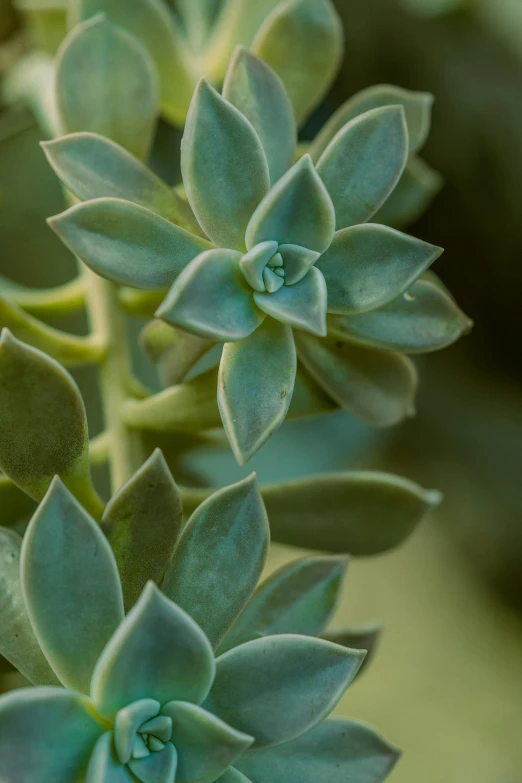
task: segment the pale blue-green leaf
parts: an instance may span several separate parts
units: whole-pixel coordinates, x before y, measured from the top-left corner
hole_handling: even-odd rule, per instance
[[[245,234],[250,217],[269,188],[269,174],[267,160],[259,137],[250,123],[235,107],[219,95],[203,77],[195,91],[188,114],[181,149],[181,166],[184,184],[189,202],[202,228],[215,244],[240,250],[245,250]]]
[[[120,144],[139,158],[144,158],[147,154],[151,143],[157,116],[159,99],[157,81],[153,64],[147,52],[131,34],[107,21],[105,15],[101,14],[76,26],[63,41],[57,57],[55,91],[60,123],[64,133],[87,131],[101,134]]]
[[[154,583],[149,582],[142,595],[104,649],[93,674],[91,689],[92,698],[98,712],[109,719],[120,709],[133,701],[144,698],[157,699],[162,705],[172,700],[185,700],[197,703],[202,702],[209,690],[214,677],[215,665],[211,646],[199,626],[182,610],[161,593]]]
[[[199,50],[205,45],[212,29],[212,26],[221,7],[221,0],[177,0],[176,7],[182,21],[185,32],[194,49]]]
[[[293,285],[301,280],[320,257],[320,253],[302,247],[298,245],[288,244],[284,244],[279,247],[279,252],[283,260],[285,274],[284,279],[287,286]]]
[[[254,304],[253,291],[244,278],[238,265],[242,255],[234,250],[215,249],[203,253],[195,259],[177,279],[157,312],[157,316],[169,323],[204,338],[219,342],[229,342],[243,339],[253,332],[265,318],[265,314]]]
[[[162,714],[167,715],[172,719],[173,725],[172,741],[178,752],[178,767],[176,775],[176,783],[213,783],[235,760],[241,754],[253,743],[253,737],[238,731],[196,705],[183,702],[173,702],[163,707]]]
[[[116,756],[113,745],[113,731],[106,731],[98,740],[94,747],[90,757],[85,779],[85,783],[116,783],[136,783],[136,779],[129,770],[127,766],[120,763]]]
[[[6,783],[32,783],[48,781],[55,783],[77,783],[85,768],[93,747],[106,727],[97,720],[89,700],[77,693],[61,688],[42,688],[20,689],[4,695],[0,700],[0,779]]]
[[[365,650],[367,654],[359,671],[359,675],[366,669],[373,659],[377,650],[383,628],[381,624],[369,624],[364,626],[352,627],[343,629],[324,632],[321,637],[332,642],[346,647]]]
[[[441,175],[420,158],[412,157],[409,161],[397,186],[382,206],[372,218],[375,222],[392,226],[396,228],[404,228],[413,223],[422,216],[443,186],[443,180]]]
[[[183,512],[180,495],[162,452],[157,448],[153,454],[124,486],[120,488],[107,505],[101,523],[115,556],[121,578],[125,609],[129,610],[138,599],[147,582],[151,580],[160,584],[181,533]]]
[[[279,635],[255,640],[234,648],[217,659],[215,680],[204,707],[235,727],[255,737],[254,747],[263,747],[289,741],[312,728],[329,714],[347,689],[364,659],[364,653],[309,637],[292,635]]]
[[[217,646],[251,596],[264,567],[269,539],[268,520],[254,475],[218,491],[199,506],[188,522],[165,577],[163,588],[164,593],[190,614],[205,632],[213,645]]]
[[[283,422],[286,416],[292,397],[297,365],[295,346],[291,328],[271,318],[267,318],[254,333],[242,341],[226,344],[221,359],[218,380],[218,402],[223,425],[237,461],[244,465]]]
[[[178,760],[177,750],[171,742],[167,742],[163,748],[157,752],[151,752],[146,757],[140,758],[133,758],[129,763],[129,768],[135,775],[141,783],[171,783],[175,780]]]
[[[160,713],[161,703],[153,699],[142,699],[133,702],[122,709],[117,713],[114,725],[114,748],[118,761],[122,764],[127,764],[131,757],[135,736],[141,726],[155,717]]]
[[[347,564],[346,558],[340,557],[316,556],[293,562],[281,568],[260,586],[223,641],[218,651],[221,654],[243,643],[260,637],[288,633],[316,636],[323,630],[334,612]]]
[[[255,292],[253,298],[258,307],[270,316],[293,327],[298,330],[308,332],[313,335],[323,336],[327,335],[326,319],[328,291],[324,276],[316,267],[312,267],[303,279],[291,286],[285,285],[273,294]]]
[[[20,554],[22,539],[13,531],[0,527],[0,654],[8,660],[31,682],[37,685],[58,685],[59,682],[40,649],[28,616],[22,591],[20,576]]]
[[[328,312],[353,315],[377,309],[391,302],[406,291],[415,281],[442,253],[443,249],[382,225],[368,224],[351,227],[337,232],[329,249],[318,261],[317,266],[325,277],[328,289]]]
[[[99,527],[56,477],[29,525],[23,543],[21,558],[22,586],[29,616],[41,648],[59,679],[65,686],[89,694],[91,676],[98,657],[109,639],[123,619],[123,598],[115,558],[107,541]]]
[[[408,159],[408,135],[403,107],[393,106],[372,110],[356,118],[343,127],[329,144],[317,163],[317,171],[325,184],[334,204],[337,230],[368,221],[382,205],[398,183]]]
[[[215,783],[252,783],[246,776],[234,767],[230,767]]]
[[[264,275],[265,269],[270,260],[277,254],[278,244],[276,241],[266,241],[260,243],[255,246],[243,256],[240,261],[240,269],[245,279],[253,289],[260,292],[264,292],[266,288],[264,280]]]
[[[373,729],[360,722],[343,718],[328,720],[292,742],[275,747],[247,753],[238,760],[237,766],[257,783],[334,783],[349,782],[358,783],[381,783],[386,779],[398,760],[400,752]]]
[[[223,97],[238,109],[250,122],[260,138],[267,159],[272,185],[280,178],[294,162],[296,150],[296,130],[292,104],[279,77],[266,63],[243,47],[239,47],[230,64],[223,87]]]
[[[343,50],[343,27],[331,0],[292,0],[279,4],[266,20],[257,34],[252,47],[253,51],[273,68],[283,81],[293,104],[298,123],[302,123],[323,98],[331,85],[341,61]]]
[[[249,251],[257,244],[267,241],[275,241],[279,244],[295,244],[320,253],[324,252],[331,243],[335,229],[335,214],[332,202],[324,185],[314,167],[309,155],[304,155],[271,189],[261,202],[249,221],[246,236],[246,241]]]
[[[140,335],[140,344],[151,361],[155,364],[163,386],[172,386],[183,380],[187,374],[197,363],[213,346],[213,342],[173,327],[165,322],[155,319],[147,323]]]
[[[288,419],[295,419],[306,418],[310,416],[331,412],[339,408],[337,405],[306,370],[299,361],[297,367],[296,380],[292,399],[288,413]]]

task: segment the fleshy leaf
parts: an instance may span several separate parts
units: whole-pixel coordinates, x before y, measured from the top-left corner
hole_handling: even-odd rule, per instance
[[[113,745],[113,732],[105,732],[98,740],[91,754],[86,774],[85,783],[98,783],[102,780],[105,783],[136,783],[136,779],[131,773],[126,765],[121,764],[116,757]]]
[[[254,474],[248,478],[216,492],[195,511],[187,524],[166,575],[163,587],[165,594],[190,614],[205,632],[213,645],[217,646],[253,593],[264,566],[269,539],[268,521]]]
[[[278,248],[277,242],[273,241],[265,241],[255,246],[240,259],[240,269],[245,279],[253,289],[260,292],[264,292],[266,288],[263,277],[263,274],[268,263],[276,253]]]
[[[263,61],[243,47],[239,47],[231,61],[223,87],[223,97],[238,109],[250,122],[260,138],[267,160],[272,184],[278,180],[294,162],[296,145],[296,130],[293,109],[282,82],[275,72]]]
[[[104,135],[121,145],[140,158],[144,158],[149,150],[155,125],[159,99],[156,75],[152,62],[147,52],[135,38],[124,30],[108,22],[103,14],[77,25],[65,39],[58,53],[55,90],[60,121],[64,132],[90,131]]]
[[[91,676],[98,657],[124,616],[121,587],[114,555],[102,531],[59,480],[55,479],[29,525],[25,534],[21,558],[22,586],[29,616],[41,649],[62,683],[74,690],[89,693]]]
[[[238,760],[237,767],[258,783],[338,783],[342,780],[364,783],[383,783],[399,758],[400,752],[373,729],[359,722],[342,718],[337,718],[326,721],[292,742],[275,747],[247,753]]]
[[[181,533],[183,511],[180,496],[170,471],[161,451],[157,449],[153,454],[135,474],[113,497],[107,506],[102,519],[102,528],[107,536],[117,562],[121,580],[126,612],[137,600],[149,579],[160,584]]]
[[[265,315],[256,306],[253,299],[253,291],[244,278],[238,266],[242,255],[235,250],[214,249],[201,254],[177,279],[157,312],[157,316],[169,323],[204,338],[219,342],[229,342],[243,339],[254,331],[264,319]]]
[[[162,594],[153,583],[149,582],[138,601],[128,614],[105,648],[99,659],[92,678],[91,695],[96,708],[102,716],[110,718],[120,709],[132,702],[144,698],[157,699],[162,705],[172,700],[185,700],[199,703],[204,699],[209,690],[214,677],[215,664],[211,647],[203,632],[187,614]]]
[[[98,274],[117,283],[145,289],[167,289],[192,259],[212,246],[209,242],[171,223],[148,209],[121,199],[102,198],[75,205],[59,215],[48,219],[48,223],[68,248]]]
[[[317,171],[325,184],[334,204],[337,230],[368,221],[382,205],[398,183],[408,159],[408,135],[403,107],[392,106],[372,110],[356,118],[342,128],[330,143],[317,163]]]
[[[367,654],[359,671],[359,675],[367,668],[373,659],[377,649],[383,627],[379,624],[373,624],[357,627],[352,627],[344,629],[328,631],[322,634],[322,638],[332,642],[346,647],[365,650]]]
[[[181,147],[181,164],[183,179],[189,202],[201,226],[213,242],[217,245],[243,251],[245,246],[245,234],[249,219],[269,187],[269,174],[267,160],[259,137],[250,123],[234,106],[220,96],[204,78],[199,82],[190,106]]]
[[[335,229],[335,213],[331,199],[312,162],[310,156],[305,154],[272,188],[261,202],[250,219],[246,234],[246,243],[249,250],[259,243],[267,241],[275,241],[279,244],[292,244],[301,246],[322,254],[331,243]]]
[[[118,761],[122,764],[127,764],[131,757],[136,733],[142,725],[149,721],[159,714],[161,706],[160,702],[153,699],[141,699],[126,706],[117,713],[114,726],[114,747]]]
[[[295,379],[297,362],[294,339],[290,327],[268,317],[254,333],[242,341],[226,344],[221,359],[218,380],[218,403],[224,427],[237,460],[241,464],[245,464],[285,419],[292,397]]]
[[[172,742],[178,751],[178,767],[176,775],[176,783],[213,783],[219,775],[233,763],[237,756],[244,752],[253,743],[253,737],[238,731],[196,705],[178,701],[165,705],[161,713],[172,718],[173,726]]]
[[[255,292],[253,297],[257,306],[270,316],[299,330],[323,337],[327,334],[326,319],[328,293],[325,279],[321,271],[313,266],[302,280],[294,285],[281,287],[278,291],[272,294]]]
[[[34,512],[36,505],[35,501],[26,494],[6,476],[0,473],[0,508],[2,508],[4,518],[2,521],[6,527],[12,527],[21,521],[27,521]]]
[[[409,161],[397,186],[382,206],[372,218],[372,221],[392,226],[396,228],[403,228],[413,223],[422,216],[443,186],[443,180],[440,174],[429,166],[425,161],[414,156]]]
[[[177,751],[171,742],[167,742],[164,747],[158,752],[154,752],[142,758],[133,758],[129,763],[129,768],[142,783],[171,783],[175,780],[177,767],[178,757]]]
[[[406,291],[415,281],[442,253],[443,249],[385,226],[373,224],[355,226],[336,232],[330,248],[318,261],[317,266],[325,277],[328,289],[328,312],[342,314],[356,314],[374,310],[387,304]]]
[[[140,344],[149,358],[156,366],[163,386],[172,386],[183,380],[189,371],[213,346],[212,342],[171,326],[164,322],[156,319],[149,322],[142,331],[140,337]]]
[[[234,767],[230,767],[215,783],[253,783],[245,775]]]
[[[301,280],[320,257],[320,253],[309,250],[298,245],[288,244],[284,244],[279,247],[279,251],[283,259],[285,274],[285,284],[288,286],[294,285]]]

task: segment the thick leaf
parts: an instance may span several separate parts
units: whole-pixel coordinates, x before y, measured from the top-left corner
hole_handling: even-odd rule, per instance
[[[284,281],[287,286],[291,286],[303,279],[310,269],[320,257],[320,253],[306,249],[298,245],[287,244],[279,245],[279,252],[283,260],[284,272],[285,272]]]
[[[142,699],[133,702],[122,709],[117,713],[114,723],[114,748],[118,759],[121,764],[127,764],[132,756],[132,752],[136,737],[136,732],[145,733],[141,728],[143,724],[150,723],[158,717],[161,706],[160,702],[153,699]],[[165,740],[170,739],[170,733]]]
[[[252,783],[249,779],[238,770],[231,766],[215,783]]]
[[[275,185],[261,202],[248,223],[246,242],[249,250],[261,242],[275,241],[279,244],[295,244],[320,253],[325,251],[331,243],[335,229],[335,215],[332,203],[327,191],[316,171],[309,155],[304,155]]]
[[[160,584],[181,532],[183,514],[180,496],[162,452],[158,448],[135,474],[113,497],[106,508],[102,520],[102,526],[114,553],[120,574],[126,612],[136,602],[149,579]]]
[[[260,586],[223,641],[219,649],[220,654],[248,641],[261,637],[287,633],[315,636],[323,630],[335,610],[342,579],[346,569],[347,562],[345,557],[316,556],[293,562],[281,568]]]
[[[9,783],[31,783],[49,781],[64,783],[77,783],[85,768],[93,747],[105,728],[95,717],[88,699],[76,693],[60,688],[29,688],[17,690],[2,696],[0,703],[0,779]]]
[[[307,731],[327,716],[345,692],[360,666],[364,657],[363,653],[309,637],[292,635],[279,635],[255,640],[235,648],[216,659],[216,679],[204,707],[235,727],[255,737],[254,747],[263,747],[289,741]]]
[[[135,38],[124,30],[108,22],[101,14],[76,26],[64,41],[58,53],[55,90],[60,121],[64,132],[89,131],[104,135],[121,145],[140,158],[144,158],[149,150],[155,125],[158,106],[158,92],[156,76],[152,62],[147,52]]]
[[[382,626],[379,624],[373,624],[364,626],[328,631],[322,634],[322,638],[332,642],[346,647],[365,650],[367,654],[361,667],[359,674],[366,669],[373,659],[377,649],[382,631]]]
[[[327,332],[326,321],[328,288],[323,275],[316,267],[312,267],[303,279],[294,285],[281,287],[277,292],[271,294],[255,292],[253,297],[257,306],[270,316],[296,329],[320,336],[326,336]]]
[[[22,586],[29,616],[41,648],[62,683],[74,690],[89,693],[91,676],[98,657],[124,616],[121,586],[113,553],[100,528],[84,510],[59,480],[55,479],[28,527],[24,539],[21,558]]]
[[[217,342],[230,342],[243,339],[253,332],[264,319],[265,315],[254,304],[253,291],[244,278],[238,265],[242,255],[234,250],[214,249],[201,254],[177,279],[156,314],[166,322],[204,338]]]
[[[409,161],[397,186],[383,205],[371,219],[375,222],[392,226],[396,228],[404,228],[413,223],[422,216],[443,186],[443,181],[441,175],[430,167],[421,158],[413,157]]]
[[[181,165],[183,180],[189,201],[200,224],[206,233],[216,245],[242,250],[245,246],[245,234],[249,219],[269,187],[269,174],[267,161],[259,137],[250,123],[234,106],[221,97],[203,77],[195,91],[187,118],[181,151]]]
[[[218,645],[251,596],[264,567],[269,539],[268,521],[254,473],[248,478],[215,493],[196,510],[187,524],[166,575],[163,587],[165,594],[189,613],[205,632],[214,646]]]
[[[330,143],[317,163],[317,169],[332,199],[335,209],[337,229],[364,223],[372,217],[397,185],[408,159],[408,134],[403,107],[392,106],[372,110],[356,118],[342,128]]]
[[[238,109],[250,122],[261,140],[267,160],[272,184],[276,182],[290,167],[295,160],[296,140],[296,130],[293,109],[281,80],[267,64],[243,47],[239,47],[232,60],[223,86],[223,97]]]
[[[111,198],[101,198],[73,206],[59,215],[49,219],[48,223],[70,250],[98,274],[117,283],[145,289],[161,289],[169,287],[191,260],[212,246],[207,241],[175,225],[149,210],[129,201]]]
[[[294,340],[290,327],[268,317],[255,332],[244,340],[225,345],[220,365],[218,381],[218,403],[225,431],[237,460],[241,464],[245,464],[284,421],[292,398],[297,362]]]
[[[8,527],[12,527],[20,522],[27,521],[34,512],[36,505],[35,501],[26,494],[15,484],[4,475],[0,475],[0,507],[2,510],[2,524]]]
[[[139,600],[131,610],[109,642],[100,657],[92,678],[91,695],[97,710],[104,717],[111,718],[118,710],[132,702],[144,698],[157,699],[162,705],[173,700],[184,700],[196,703],[202,702],[209,690],[214,677],[215,666],[212,649],[203,632],[185,612],[165,597],[153,583],[149,582]]]
[[[400,752],[373,729],[359,722],[342,718],[337,718],[323,723],[292,742],[275,747],[247,753],[238,760],[237,766],[257,783],[332,783],[349,782],[358,783],[383,783],[398,760]]]
[[[287,417],[289,419],[298,419],[329,412],[336,410],[338,406],[326,393],[309,373],[305,369],[302,364],[298,362],[295,385],[291,403]]]
[[[133,758],[129,763],[129,768],[142,783],[169,783],[175,780],[177,765],[177,749],[168,741],[162,749],[156,748],[156,752],[149,753],[145,756],[141,758]]]
[[[179,383],[197,363],[213,346],[212,342],[171,326],[159,320],[152,320],[143,329],[140,336],[140,344],[149,358],[156,366],[163,386],[169,386]]]
[[[107,731],[98,740],[94,748],[90,757],[85,780],[85,783],[99,783],[99,781],[104,781],[104,783],[136,783],[136,779],[131,773],[126,765],[122,765],[116,757],[113,746],[113,731]]]
[[[343,31],[341,22],[330,0],[292,0],[278,5],[262,26],[253,43],[253,51],[270,65],[279,75],[283,81],[293,104],[298,123],[302,123],[323,98],[331,85],[341,61],[343,49]]]
[[[401,354],[364,347],[333,337],[318,339],[309,335],[295,334],[298,357],[330,397],[346,410],[371,425],[382,427],[391,426],[414,413],[414,402],[418,380],[416,369],[411,360]]]

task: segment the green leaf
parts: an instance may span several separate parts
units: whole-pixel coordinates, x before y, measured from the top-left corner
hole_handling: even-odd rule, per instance
[[[359,675],[366,669],[373,659],[376,652],[382,631],[382,626],[379,624],[372,624],[363,626],[329,631],[322,634],[322,638],[337,644],[350,648],[365,650],[367,654],[359,671]]]
[[[215,783],[252,783],[249,779],[238,770],[231,766]]]
[[[403,228],[413,223],[422,216],[443,186],[443,181],[441,175],[430,167],[426,162],[419,158],[413,157],[409,161],[398,184],[387,200],[372,218],[375,222],[392,226],[398,228]]]
[[[291,286],[285,285],[273,294],[255,292],[253,298],[258,307],[270,316],[297,329],[319,336],[325,336],[327,332],[326,322],[327,302],[327,288],[324,277],[316,267],[312,267],[303,279]]]
[[[6,476],[0,474],[0,506],[3,512],[3,524],[8,527],[12,527],[19,522],[27,521],[34,512],[36,506],[35,501],[26,494]]]
[[[251,476],[213,494],[195,511],[188,522],[165,577],[163,588],[164,593],[190,614],[205,632],[214,647],[218,645],[253,593],[264,566],[269,539],[268,521],[255,476]]]
[[[285,565],[277,571],[259,587],[223,641],[218,652],[223,653],[239,645],[256,638],[286,633],[316,636],[323,630],[334,612],[347,564],[346,558],[342,557],[314,556]]]
[[[77,783],[84,770],[93,747],[105,728],[96,718],[89,700],[79,694],[60,688],[41,688],[20,689],[4,695],[0,701],[0,779],[7,782],[28,783],[35,781],[59,781],[63,783]]]
[[[327,716],[345,692],[360,666],[365,654],[320,640],[304,636],[280,635],[255,640],[235,648],[217,658],[215,680],[204,707],[235,727],[255,737],[254,747],[259,748],[288,741],[307,731]]]
[[[301,281],[319,258],[320,254],[297,245],[289,244],[284,244],[279,246],[279,252],[283,260],[285,275],[284,281],[287,286],[291,286]]]
[[[357,783],[382,783],[388,776],[399,758],[399,751],[374,730],[362,723],[344,718],[337,718],[325,722],[292,742],[275,747],[247,753],[238,760],[238,767],[258,783],[338,783],[342,780]]]
[[[224,428],[238,463],[244,465],[284,421],[292,398],[297,362],[294,341],[291,328],[268,317],[254,333],[242,341],[226,344],[221,358],[218,381],[218,402]]]
[[[408,157],[408,135],[403,107],[391,106],[370,111],[356,118],[343,127],[329,144],[317,163],[317,170],[331,196],[335,209],[337,230],[368,221],[378,210],[396,186],[404,170]]]
[[[108,22],[105,15],[101,14],[76,26],[63,42],[57,57],[55,90],[59,117],[64,132],[90,131],[106,136],[124,147],[139,158],[144,158],[147,154],[152,140],[158,108],[158,93],[156,76],[152,62],[147,52],[135,38],[124,30]]]
[[[309,373],[305,369],[302,364],[298,362],[297,367],[296,380],[289,410],[287,416],[288,420],[295,419],[306,418],[310,416],[330,412],[338,409],[337,404],[326,393]]]
[[[92,486],[88,459],[89,445],[86,412],[78,387],[69,374],[55,361],[39,351],[16,340],[8,330],[3,329],[0,341],[0,467],[12,481],[35,500],[42,500],[54,475],[58,475],[89,511],[98,518],[101,514],[101,503]]]
[[[172,386],[183,380],[187,374],[211,348],[215,344],[208,340],[173,327],[159,320],[152,320],[143,329],[140,336],[140,344],[149,358],[156,366],[163,386]]]
[[[243,339],[253,332],[262,322],[266,316],[254,304],[253,291],[244,278],[239,266],[241,254],[234,250],[214,249],[203,253],[196,258],[177,279],[156,314],[168,323],[215,342],[230,342]]]
[[[133,758],[129,763],[129,768],[136,776],[141,781],[145,783],[168,783],[175,780],[177,764],[177,751],[171,743],[167,742],[161,750],[155,749],[157,752],[150,753],[142,758]]]
[[[145,698],[131,703],[119,711],[116,716],[114,723],[114,749],[119,762],[123,765],[127,765],[131,758],[136,736],[136,732],[139,730],[141,734],[148,733],[139,729],[144,723],[154,721],[160,713],[161,703],[153,699],[147,699]]]
[[[113,731],[106,731],[98,740],[91,754],[86,774],[85,783],[99,783],[99,781],[103,781],[107,783],[136,783],[136,779],[129,770],[126,765],[122,765],[116,757],[113,746]]]
[[[171,717],[173,724],[172,741],[178,752],[178,766],[176,776],[176,783],[211,783],[234,762],[238,755],[242,754],[252,743],[252,737],[236,730],[196,705],[182,702],[173,702],[163,707],[162,714]]]
[[[59,480],[55,479],[28,527],[24,539],[21,557],[22,584],[28,613],[41,649],[62,683],[74,690],[89,693],[91,676],[98,657],[124,616],[121,586],[113,553],[102,531]]]
[[[283,81],[293,104],[297,120],[301,124],[325,96],[335,76],[341,61],[343,50],[343,31],[341,22],[330,0],[293,0],[278,5],[266,20],[257,34],[252,47],[253,51],[273,68]]]
[[[121,579],[126,612],[137,600],[149,579],[160,584],[180,535],[183,515],[180,495],[162,453],[158,448],[153,454],[125,485],[119,489],[106,507],[101,523],[115,556]]]
[[[267,160],[272,184],[278,180],[293,164],[296,152],[296,130],[293,109],[280,78],[267,64],[243,47],[238,47],[228,69],[223,88],[223,97],[238,109],[250,122],[260,138]]]
[[[203,251],[212,247],[207,241],[173,224],[149,210],[125,200],[110,198],[101,198],[73,206],[59,215],[48,219],[48,223],[68,248],[98,274],[117,283],[145,289],[163,289],[169,287],[190,261]]]
[[[181,149],[181,166],[183,179],[189,202],[202,228],[215,244],[243,251],[245,247],[245,233],[250,217],[269,188],[269,174],[267,161],[259,137],[250,123],[235,107],[220,96],[203,77],[194,94],[187,118]]]
[[[406,292],[415,281],[442,253],[443,249],[385,226],[368,224],[351,227],[337,232],[329,249],[319,260],[317,265],[326,279],[328,290],[328,312],[353,315],[382,307]]]
[[[249,221],[246,236],[246,242],[249,250],[258,244],[267,241],[276,241],[280,244],[293,244],[321,253],[325,251],[331,243],[335,229],[335,215],[332,203],[327,191],[316,171],[309,155],[304,155],[275,185],[261,202]]]
[[[112,718],[117,711],[132,702],[144,698],[155,699],[162,704],[175,700],[199,703],[206,697],[214,677],[215,666],[212,649],[202,630],[185,612],[163,595],[153,583],[149,582],[138,601],[128,614],[105,648],[99,659],[92,678],[91,694],[95,707],[103,717]]]

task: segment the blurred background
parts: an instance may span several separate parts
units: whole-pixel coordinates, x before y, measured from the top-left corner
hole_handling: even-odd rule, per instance
[[[345,28],[346,50],[342,69],[329,96],[304,129],[304,138],[311,136],[335,108],[357,90],[377,82],[434,92],[436,98],[433,128],[423,156],[444,178],[445,186],[428,211],[409,231],[447,249],[435,269],[476,325],[471,335],[449,350],[422,359],[417,417],[390,431],[373,430],[339,411],[317,420],[289,423],[249,465],[265,480],[347,468],[372,467],[399,473],[445,492],[444,504],[401,550],[377,558],[352,562],[336,624],[382,621],[385,628],[375,661],[340,704],[340,712],[371,722],[406,751],[390,780],[394,783],[522,783],[522,765],[522,179],[522,0],[335,0]],[[37,143],[44,133],[26,106],[3,106],[0,115],[0,272],[22,283],[44,287],[65,281],[74,271],[74,261],[44,223],[46,217],[62,210],[62,193]],[[63,35],[63,14],[57,2],[19,2],[16,12],[9,0],[0,0],[0,72],[28,46],[27,28],[34,44],[51,52]],[[184,467],[187,475],[227,484],[243,474],[230,457],[213,451],[201,453]],[[176,181],[179,132],[161,123],[153,159],[165,178]],[[75,374],[89,403],[93,433],[101,426],[94,379],[87,370]],[[295,556],[296,552],[278,546],[273,552],[270,569]],[[43,37],[41,22],[44,13],[54,22]],[[71,321],[67,327],[81,330],[83,324]]]

